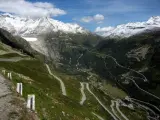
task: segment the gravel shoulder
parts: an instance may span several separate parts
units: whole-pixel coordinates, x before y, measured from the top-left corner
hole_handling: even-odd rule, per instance
[[[0,120],[21,120],[19,119],[28,120],[38,120],[33,113],[28,111],[25,107],[25,103],[24,99],[20,97],[15,93],[13,92],[15,91],[11,90],[12,88],[12,84],[9,80],[5,79],[0,73]]]
[[[10,119],[8,118],[10,114],[11,112],[12,114],[12,107],[11,102],[13,99],[13,95],[10,89],[9,88],[9,84],[8,86],[9,82],[7,80],[6,81],[2,75],[0,75],[0,114],[1,112],[0,117],[0,119],[6,120]]]

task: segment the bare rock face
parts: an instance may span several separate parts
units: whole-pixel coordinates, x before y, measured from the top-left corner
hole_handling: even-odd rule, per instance
[[[133,49],[126,54],[126,55],[129,59],[133,58],[131,59],[135,59],[140,62],[141,61],[147,58],[146,57],[146,56],[149,51],[149,50],[151,46],[147,45],[145,45],[138,48],[134,49]]]

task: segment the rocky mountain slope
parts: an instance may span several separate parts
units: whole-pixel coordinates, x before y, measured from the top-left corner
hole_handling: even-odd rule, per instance
[[[95,31],[97,33],[105,37],[109,37],[112,38],[116,37],[120,37],[125,38],[123,37],[128,37],[138,34],[146,32],[154,31],[158,29],[159,31],[160,27],[160,16],[157,16],[149,18],[149,20],[144,22],[140,22],[130,23],[119,25],[115,27],[106,27],[102,28],[98,27]]]

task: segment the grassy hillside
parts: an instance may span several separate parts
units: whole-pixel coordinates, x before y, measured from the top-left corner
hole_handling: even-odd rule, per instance
[[[0,44],[0,50],[7,52],[4,54],[0,54],[0,58],[11,59],[15,57],[20,57],[24,59],[17,62],[0,61],[0,71],[5,70],[12,73],[13,80],[12,80],[16,88],[16,83],[21,82],[23,83],[23,96],[27,101],[27,94],[35,94],[36,98],[36,112],[41,120],[55,120],[59,119],[66,120],[98,120],[98,117],[93,114],[94,112],[105,119],[112,119],[111,115],[99,104],[93,95],[89,93],[85,87],[84,91],[86,95],[87,99],[82,106],[80,103],[81,97],[80,86],[80,82],[84,81],[90,83],[90,88],[94,93],[111,112],[110,104],[112,99],[116,96],[119,98],[123,98],[126,94],[122,93],[118,88],[114,88],[109,82],[105,86],[108,91],[109,95],[104,94],[101,90],[96,88],[92,83],[93,82],[87,81],[86,77],[82,75],[74,75],[68,74],[64,72],[51,69],[54,74],[62,79],[66,87],[67,96],[63,96],[61,92],[60,84],[53,76],[49,75],[48,71],[44,63],[36,59],[29,56],[24,55],[16,50],[17,53],[14,52],[16,51],[2,44]],[[137,112],[132,111],[125,107],[120,109],[123,110],[125,115],[131,120],[145,120],[145,114],[147,114],[143,112],[139,108],[135,108]],[[114,95],[110,94],[114,89]],[[123,95],[115,95],[116,92]],[[26,58],[30,58],[27,61]],[[7,74],[3,75],[7,77]],[[100,79],[102,78],[97,78]]]

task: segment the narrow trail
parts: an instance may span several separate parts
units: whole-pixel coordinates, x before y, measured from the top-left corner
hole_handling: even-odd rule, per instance
[[[112,111],[116,117],[120,120],[122,120],[120,118],[115,111],[114,106],[115,106],[114,102],[115,104],[115,101],[111,100],[111,105],[110,106],[112,110]]]
[[[97,114],[93,112],[91,113],[96,116],[99,120],[106,120]]]
[[[66,89],[64,84],[62,80],[51,72],[50,67],[46,64],[45,64],[48,71],[51,76],[52,76],[60,82],[62,93],[64,96],[67,96]]]
[[[81,88],[80,89],[82,96],[80,103],[82,106],[85,101],[86,99],[85,91],[84,93],[85,84],[87,83],[84,83],[80,82]]]
[[[107,108],[105,106],[94,93],[90,90],[89,85],[90,84],[86,83],[86,87],[87,89],[90,93],[91,94],[92,94],[101,106],[115,119],[113,120],[118,120],[114,114]]]
[[[118,101],[115,101],[116,105],[116,108],[117,110],[125,120],[129,120],[123,113],[120,109],[119,106],[120,106]]]

